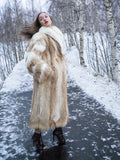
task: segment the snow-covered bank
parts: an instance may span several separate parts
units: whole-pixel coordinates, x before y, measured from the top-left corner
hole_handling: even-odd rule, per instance
[[[109,80],[108,79],[107,77],[103,77],[99,75],[97,76],[90,70],[86,67],[81,67],[79,64],[79,55],[77,50],[74,46],[73,48],[67,55],[68,69],[68,73],[72,80],[73,79],[88,95],[92,96],[102,104],[104,105],[106,110],[112,113],[112,115],[120,121],[120,88],[113,82]]]
[[[25,65],[25,61],[23,60],[21,61],[17,64],[16,65],[13,70],[11,74],[8,76],[3,85],[3,87],[1,91],[2,92],[11,92],[15,91],[19,92],[32,90],[33,83],[33,79],[31,75],[29,74]]]
[[[112,113],[112,115],[120,121],[120,89],[114,82],[110,81],[109,81],[107,77],[95,76],[93,75],[95,74],[86,67],[81,67],[79,64],[79,55],[77,50],[75,47],[71,47],[73,48],[68,52],[66,58],[67,56],[68,69],[68,73],[71,79],[73,79],[88,95],[92,96],[102,104],[105,106],[106,110]],[[5,81],[2,88],[1,92],[11,92],[15,91],[20,92],[32,90],[33,83],[33,79],[31,75],[28,72],[26,68],[24,60],[20,61],[15,67],[13,71],[8,77]]]

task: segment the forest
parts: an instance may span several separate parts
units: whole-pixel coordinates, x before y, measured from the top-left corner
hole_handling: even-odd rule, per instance
[[[46,3],[48,6],[48,13],[52,16],[53,24],[59,27],[64,33],[68,52],[72,46],[75,46],[79,52],[79,65],[82,65],[84,67],[88,67],[94,71],[95,75],[107,76],[111,80],[113,80],[116,84],[120,85],[120,23],[120,0],[58,0],[47,0]],[[38,13],[42,11],[41,1],[29,0],[26,2],[26,6],[23,5],[21,0],[8,0],[5,5],[0,11],[0,60],[0,78],[3,82],[12,71],[15,65],[24,58],[24,55],[28,42],[22,37],[19,34],[23,26],[27,24],[31,24],[35,19],[37,17]]]

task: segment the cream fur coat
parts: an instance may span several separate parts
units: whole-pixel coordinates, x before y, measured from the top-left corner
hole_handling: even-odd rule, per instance
[[[30,42],[29,46],[25,55],[25,59],[26,63],[29,73],[33,75],[34,81],[34,85],[32,99],[32,106],[30,119],[29,124],[31,128],[38,129],[47,130],[53,127],[62,127],[66,125],[68,121],[68,116],[67,95],[67,69],[64,56],[65,52],[65,46],[62,32],[57,28],[57,27],[54,26],[50,27],[41,27],[39,31],[35,34],[33,36]]]

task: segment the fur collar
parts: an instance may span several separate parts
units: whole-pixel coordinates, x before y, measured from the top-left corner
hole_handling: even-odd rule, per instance
[[[47,27],[43,26],[39,29],[39,33],[40,32],[48,35],[57,41],[59,44],[60,45],[62,54],[65,54],[66,49],[65,44],[64,37],[61,31],[60,32],[60,28],[59,30],[56,26]]]

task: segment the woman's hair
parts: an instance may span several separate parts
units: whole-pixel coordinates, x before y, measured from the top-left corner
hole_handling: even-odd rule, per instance
[[[39,15],[42,13],[47,13],[45,12],[40,12],[37,16],[34,22],[30,25],[25,25],[20,33],[20,35],[24,36],[26,39],[30,40],[34,34],[38,32],[40,27],[41,27],[41,25],[39,21]],[[51,19],[52,20],[51,16],[49,16]]]

